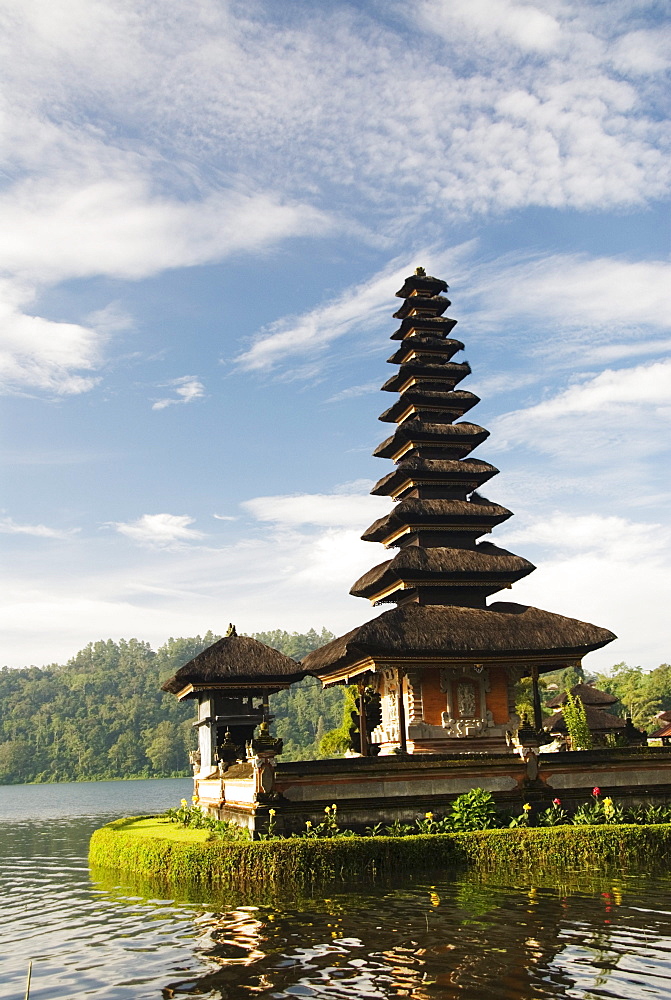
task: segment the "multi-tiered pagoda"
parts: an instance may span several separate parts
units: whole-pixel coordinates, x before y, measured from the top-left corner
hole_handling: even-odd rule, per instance
[[[486,600],[534,571],[531,562],[481,538],[512,516],[508,509],[484,498],[476,491],[499,471],[488,463],[468,456],[488,437],[488,430],[461,418],[480,401],[476,395],[456,387],[471,373],[467,362],[452,360],[465,346],[450,335],[457,322],[443,315],[449,306],[446,283],[418,269],[396,293],[404,302],[394,315],[401,323],[390,339],[401,342],[388,361],[399,368],[381,388],[399,396],[379,419],[397,427],[373,454],[393,461],[396,467],[376,484],[371,493],[397,500],[391,512],[374,522],[361,537],[399,551],[374,567],[355,583],[350,593],[394,608],[307,656],[302,665],[326,684],[359,683],[362,726],[361,749],[365,754],[374,743],[381,752],[504,751],[519,722],[514,710],[514,684],[524,675],[533,677],[536,730],[542,721],[537,682],[539,673],[578,664],[583,655],[616,638],[606,629],[527,606]],[[364,692],[373,688],[381,697],[382,722],[366,734]]]

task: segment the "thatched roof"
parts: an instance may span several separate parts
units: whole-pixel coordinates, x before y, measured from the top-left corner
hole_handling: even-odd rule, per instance
[[[394,318],[403,319],[407,317],[414,310],[425,310],[430,315],[442,315],[451,304],[450,300],[440,295],[431,295],[423,296],[419,295],[407,298],[395,313],[393,314]]]
[[[392,532],[410,525],[428,525],[437,526],[444,525],[461,530],[479,529],[483,532],[511,517],[513,513],[504,507],[495,504],[472,501],[444,499],[434,499],[420,500],[411,498],[396,503],[390,513],[376,520],[361,536],[365,541],[382,541]]]
[[[589,731],[596,732],[620,731],[626,729],[626,721],[621,718],[594,706],[585,705],[585,715]],[[563,712],[559,711],[550,718],[544,721],[544,728],[553,733],[565,734],[567,730]]]
[[[464,390],[442,391],[427,390],[420,385],[414,385],[407,389],[394,404],[382,413],[379,418],[381,422],[396,422],[412,403],[420,411],[425,407],[438,407],[446,414],[457,416],[462,415],[476,405],[481,400],[474,394]]]
[[[303,678],[307,672],[297,662],[278,651],[248,636],[231,635],[217,641],[183,666],[162,685],[162,690],[177,694],[190,684],[214,683],[219,684],[230,682],[236,686],[248,681],[252,687],[255,681],[266,687],[276,680],[283,686]]]
[[[464,344],[459,340],[423,334],[410,337],[403,341],[402,345],[386,360],[392,364],[399,364],[414,351],[420,354],[440,355],[447,360],[451,359],[457,352],[464,349]]]
[[[467,491],[482,484],[497,474],[499,470],[492,465],[477,459],[467,458],[459,460],[451,459],[428,459],[413,457],[415,458],[403,458],[392,472],[381,478],[370,491],[372,495],[391,495],[409,479],[430,482],[460,485]]]
[[[399,424],[394,434],[381,443],[372,454],[377,457],[393,457],[402,446],[408,443],[417,445],[422,443],[434,448],[438,447],[453,450],[456,455],[466,455],[489,436],[489,431],[478,425],[467,422],[452,423],[442,422],[429,423],[414,417]]]
[[[619,699],[613,695],[595,688],[590,685],[580,683],[575,685],[570,689],[570,693],[575,697],[579,698],[585,706],[604,706],[616,704]],[[552,708],[559,708],[565,704],[567,700],[567,696],[566,692],[562,692],[546,703],[547,707]]]
[[[406,278],[404,283],[401,289],[395,293],[397,297],[405,298],[409,296],[414,292],[421,292],[432,296],[440,293],[448,291],[448,286],[445,281],[426,274],[422,275],[415,274]]]
[[[612,632],[587,623],[516,603],[495,602],[486,609],[464,607],[410,604],[391,609],[307,655],[301,662],[306,671],[323,678],[368,656],[406,658],[426,656],[480,661],[499,657],[534,657],[545,654],[578,658],[616,638]]]
[[[456,385],[471,373],[470,365],[466,362],[457,363],[453,362],[445,362],[441,364],[429,364],[418,360],[402,364],[397,372],[382,385],[381,390],[394,392],[399,391],[406,381],[414,376],[425,381],[429,380],[442,383],[450,381],[451,385]]]
[[[433,332],[440,336],[447,336],[457,324],[458,320],[443,316],[412,316],[404,319],[397,330],[391,334],[391,340],[404,340],[412,330],[421,330]]]
[[[536,568],[532,563],[489,542],[483,542],[471,549],[439,547],[426,548],[411,546],[400,550],[395,557],[372,568],[355,583],[349,592],[354,596],[373,598],[380,591],[400,581],[420,586],[460,586],[489,581],[503,585],[518,580],[532,572]]]

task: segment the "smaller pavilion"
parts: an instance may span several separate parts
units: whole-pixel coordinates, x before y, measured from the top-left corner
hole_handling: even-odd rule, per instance
[[[656,714],[656,718],[661,723],[661,727],[653,733],[650,738],[653,739],[660,739],[663,746],[667,746],[671,747],[671,711],[664,711]]]
[[[645,744],[646,734],[634,727],[630,717],[625,719],[606,710],[618,702],[618,698],[589,684],[579,683],[570,688],[570,694],[584,705],[587,724],[596,744],[603,744],[609,733],[624,738],[627,743],[634,744],[638,743]],[[544,728],[554,735],[567,736],[567,728],[563,712],[563,708],[567,701],[567,693],[563,692],[555,696],[546,706],[558,710],[544,722]]]
[[[240,761],[247,761],[257,753],[274,756],[281,752],[283,742],[270,736],[269,725],[273,718],[269,710],[269,695],[289,686],[304,677],[306,672],[296,661],[276,650],[248,636],[239,635],[231,624],[226,635],[184,665],[162,685],[162,690],[173,694],[180,700],[190,699],[197,702],[198,750],[192,756],[197,795],[200,782],[216,777]],[[258,737],[253,736],[258,726],[260,730]]]

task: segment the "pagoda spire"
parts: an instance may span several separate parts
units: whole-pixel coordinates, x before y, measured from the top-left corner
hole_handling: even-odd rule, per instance
[[[383,385],[382,390],[399,393],[398,399],[380,415],[380,421],[397,424],[394,433],[380,444],[373,455],[393,460],[396,468],[377,483],[371,492],[376,495],[387,495],[398,502],[390,513],[374,522],[362,536],[364,540],[380,542],[390,549],[399,549],[394,557],[372,568],[354,584],[350,592],[376,603],[448,605],[486,608],[486,598],[533,572],[532,563],[487,541],[478,540],[512,515],[511,511],[480,496],[476,489],[499,472],[493,465],[469,457],[472,451],[488,437],[487,429],[461,418],[480,401],[473,393],[456,388],[471,372],[468,362],[452,360],[465,346],[450,335],[457,321],[443,315],[452,303],[445,295],[449,286],[418,267],[396,294],[405,301],[393,315],[402,322],[391,338],[402,343],[387,361],[399,368]]]

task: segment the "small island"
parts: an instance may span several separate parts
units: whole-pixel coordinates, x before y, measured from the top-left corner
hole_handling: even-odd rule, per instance
[[[350,593],[393,608],[308,654],[300,663],[229,625],[228,634],[191,659],[163,684],[163,690],[197,706],[198,750],[193,753],[194,799],[176,827],[167,817],[121,820],[93,836],[92,861],[209,880],[384,870],[385,866],[461,862],[534,864],[546,861],[618,862],[650,852],[665,858],[670,834],[666,807],[671,799],[671,750],[668,738],[648,747],[645,733],[604,710],[616,699],[583,683],[556,699],[554,717],[543,720],[539,677],[559,669],[580,671],[583,657],[616,638],[608,629],[522,604],[486,600],[535,570],[529,561],[482,539],[513,514],[479,492],[499,471],[470,453],[489,436],[483,427],[460,419],[480,401],[474,394],[456,387],[471,373],[467,362],[452,360],[465,346],[451,336],[457,320],[448,318],[447,284],[418,268],[395,294],[404,301],[393,316],[401,322],[390,338],[398,344],[388,361],[398,369],[381,388],[399,396],[379,419],[397,426],[374,453],[395,463],[371,491],[396,501],[392,511],[366,528],[362,538],[398,552],[360,577]],[[324,687],[345,686],[355,695],[351,732],[354,749],[343,758],[279,763],[283,741],[272,734],[269,696],[307,677],[316,677]],[[492,822],[457,825],[449,818],[464,800],[477,793],[488,805]],[[525,677],[530,683],[532,719],[515,713],[515,686]],[[595,803],[584,805],[585,793],[591,788]],[[509,820],[492,821],[497,810]]]

